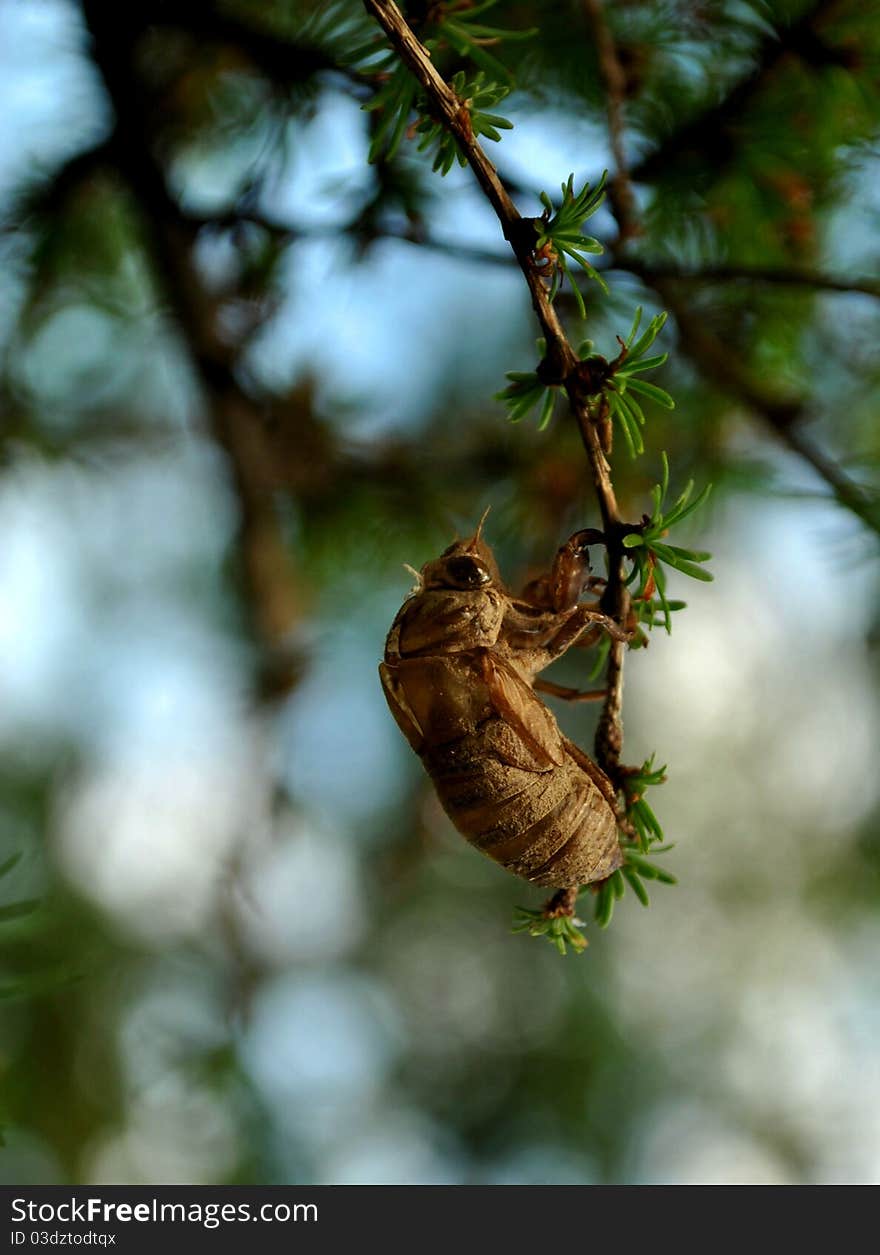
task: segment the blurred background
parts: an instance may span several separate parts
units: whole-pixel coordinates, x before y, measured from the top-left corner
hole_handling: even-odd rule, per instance
[[[625,761],[656,752],[670,778],[654,796],[680,885],[656,887],[646,912],[629,894],[583,956],[562,959],[543,941],[509,934],[513,908],[542,896],[475,853],[451,828],[385,706],[376,671],[387,629],[418,568],[493,506],[486,532],[513,584],[542,568],[571,531],[598,522],[584,456],[562,407],[546,432],[510,424],[492,394],[537,359],[527,292],[467,171],[439,180],[407,139],[393,161],[368,166],[370,88],[345,55],[371,31],[357,3],[0,0],[0,780],[0,885],[0,1179],[7,1183],[395,1183],[868,1182],[880,1179],[880,1031],[876,499],[880,315],[880,13],[865,1],[635,0],[606,7],[624,83],[625,147],[641,230],[622,240],[607,206],[592,220],[612,296],[590,283],[587,333],[609,357],[638,305],[671,311],[661,344],[672,356],[655,378],[678,399],[671,414],[648,404],[647,453],[635,463],[615,449],[614,479],[626,515],[640,518],[666,449],[676,488],[713,481],[712,505],[680,539],[713,550],[714,584],[675,583],[690,606],[627,663]],[[494,49],[517,74],[518,90],[502,108],[516,125],[491,154],[525,214],[540,212],[538,192],[613,169],[594,3],[498,3],[486,20],[541,36]],[[565,730],[589,746],[596,712],[560,709]],[[582,686],[591,660],[581,654],[552,677]]]

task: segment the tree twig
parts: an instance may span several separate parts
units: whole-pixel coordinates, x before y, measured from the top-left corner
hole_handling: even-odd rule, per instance
[[[762,266],[736,262],[687,266],[665,261],[650,262],[629,251],[618,257],[610,248],[603,258],[596,258],[596,268],[606,274],[612,271],[632,275],[649,284],[666,279],[698,285],[746,282],[840,294],[862,294],[880,300],[880,281],[864,276],[839,276],[820,270],[783,266]],[[219,216],[187,215],[202,225],[233,227],[242,223],[251,223],[263,229],[283,243],[293,243],[349,237],[368,242],[386,240],[410,244],[460,261],[511,269],[517,261],[510,253],[434,236],[420,229],[397,229],[372,226],[366,232],[359,217],[347,222],[310,227],[280,222],[250,208],[232,210]]]
[[[625,248],[628,240],[641,233],[633,187],[630,179],[624,144],[624,108],[626,85],[625,76],[610,29],[607,23],[602,0],[583,0],[585,12],[597,51],[600,74],[605,85],[609,137],[615,168],[610,184],[610,205],[618,227],[618,237],[615,246]],[[611,641],[606,672],[607,697],[600,718],[597,735],[609,749],[618,764],[622,749],[623,670],[626,646],[621,642]],[[624,582],[624,561],[622,551],[614,555],[615,567],[609,570],[608,611],[621,622],[629,609],[629,597]]]
[[[546,343],[545,367],[555,382],[565,386],[588,459],[602,519],[608,553],[609,577],[602,604],[605,611],[622,624],[627,617],[629,596],[621,578],[623,559],[622,537],[625,527],[621,518],[597,422],[579,389],[575,369],[579,361],[567,338],[549,296],[542,274],[531,253],[536,238],[534,220],[522,218],[493,166],[473,136],[466,107],[437,72],[427,52],[412,31],[393,0],[364,0],[365,8],[377,20],[395,50],[423,88],[431,113],[453,135],[497,217],[526,281]],[[618,775],[622,738],[623,644],[612,641],[608,674],[608,693],[599,721],[595,747],[598,763],[614,780]]]
[[[873,530],[880,533],[880,510],[877,503],[862,487],[847,476],[840,466],[817,446],[802,428],[809,415],[809,404],[803,399],[774,396],[758,383],[712,332],[687,307],[670,282],[658,281],[655,287],[676,320],[683,350],[710,382],[718,384],[760,418],[788,448],[807,462],[826,483],[839,503],[851,511]]]
[[[196,226],[229,227],[252,223],[283,244],[350,237],[367,243],[384,240],[411,244],[461,261],[506,268],[516,265],[516,259],[511,253],[433,236],[420,228],[398,229],[371,224],[367,231],[360,216],[345,222],[309,226],[277,220],[254,208],[235,206],[225,212],[210,215],[176,206],[178,213]],[[596,258],[596,269],[634,275],[649,284],[666,279],[697,285],[739,281],[841,294],[862,294],[880,300],[880,281],[863,275],[844,276],[800,267],[737,263],[683,265],[668,261],[649,261],[630,251],[617,258],[611,248],[604,258]],[[37,188],[18,201],[0,226],[0,232],[15,229],[32,213],[52,215],[60,211],[67,197],[86,181],[114,165],[110,140],[81,152],[62,164]]]
[[[832,490],[836,499],[874,530],[880,530],[876,505],[840,468],[811,441],[801,428],[808,409],[804,403],[775,398],[753,382],[748,372],[690,312],[663,278],[663,266],[640,266],[636,260],[628,268],[654,286],[677,321],[684,348],[703,372],[718,380],[751,408],[791,450],[808,462]],[[622,143],[624,79],[613,38],[605,20],[602,0],[583,0],[598,50],[600,69],[607,88],[609,137],[617,166],[615,178],[627,191],[610,202],[618,222],[621,243],[640,231]],[[838,0],[819,0],[789,29],[784,47],[768,48],[762,65],[724,101],[724,117],[731,117],[744,108],[768,72],[777,66],[784,50],[794,50],[804,57],[833,56],[817,35],[817,24],[837,7]],[[714,274],[743,279],[744,271],[719,267]],[[751,277],[778,280],[778,271],[754,270]],[[862,288],[872,295],[880,295],[880,285],[870,282]],[[690,135],[702,135],[706,120],[702,118]],[[679,272],[675,277],[686,278],[688,273]]]
[[[616,172],[609,183],[609,196],[619,228],[619,245],[623,245],[641,230],[638,220],[634,193],[629,174],[624,144],[624,108],[626,92],[626,77],[618,55],[617,48],[606,19],[602,0],[583,0],[583,5],[598,57],[599,69],[606,91],[609,138]]]
[[[393,0],[364,0],[365,8],[379,22],[393,46],[425,92],[433,114],[454,137],[500,222],[504,236],[508,240],[529,287],[533,305],[548,346],[548,353],[559,359],[553,363],[564,377],[577,361],[551,303],[542,277],[532,258],[535,230],[533,221],[522,218],[493,166],[472,134],[466,108],[436,70],[427,51],[415,36]]]
[[[695,284],[707,284],[744,281],[786,287],[803,288],[840,294],[857,293],[880,299],[880,281],[861,276],[841,277],[822,271],[790,267],[749,265],[734,262],[714,265],[681,266],[675,263],[643,261],[627,253],[626,258],[611,264],[613,268],[631,273],[651,284],[666,279]]]

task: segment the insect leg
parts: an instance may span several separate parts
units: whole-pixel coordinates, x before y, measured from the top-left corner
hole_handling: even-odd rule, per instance
[[[566,616],[555,633],[544,643],[544,647],[551,661],[565,653],[583,634],[594,623],[616,640],[627,641],[628,635],[610,617],[587,606],[577,606],[571,614]]]
[[[602,631],[601,627],[594,627],[584,632],[574,643],[574,648],[592,648],[601,639]]]
[[[604,542],[604,535],[595,529],[584,529],[576,533],[557,551],[550,574],[550,583],[554,609],[560,611],[576,605],[587,586],[590,577],[589,546]]]
[[[557,551],[550,572],[530,582],[523,592],[523,599],[538,607],[548,609],[557,613],[573,608],[585,590],[594,583],[594,577],[590,577],[589,546],[604,542],[603,534],[595,529],[583,529],[572,536]]]
[[[425,737],[410,707],[402,684],[391,668],[383,662],[378,665],[384,693],[393,717],[412,748],[417,754],[421,753],[425,743]]]
[[[594,632],[603,630],[616,639],[623,641],[630,639],[611,618],[590,606],[579,606],[567,612],[543,615],[536,619],[520,613],[518,607],[510,608],[505,617],[500,643],[515,654],[517,670],[530,681],[580,640],[586,632],[592,637]]]
[[[549,681],[538,679],[533,682],[533,689],[568,701],[577,702],[597,701],[604,699],[607,693],[606,689],[583,691],[568,687],[559,685]]]
[[[582,749],[565,737],[564,742],[567,751],[591,778],[606,798],[613,809],[618,826],[627,836],[638,841],[638,834],[618,802],[617,792],[612,781],[589,757]],[[622,769],[621,774],[625,773],[627,769]]]
[[[569,754],[585,772],[602,793],[616,814],[618,813],[617,793],[610,779],[589,757],[584,751],[568,738],[564,738],[565,749]]]
[[[493,707],[501,716],[507,728],[514,732],[516,737],[534,755],[534,769],[545,770],[550,766],[562,764],[565,760],[562,738],[553,715],[534,695],[530,687],[516,673],[494,658],[491,651],[485,650],[482,654],[481,662],[483,677]]]

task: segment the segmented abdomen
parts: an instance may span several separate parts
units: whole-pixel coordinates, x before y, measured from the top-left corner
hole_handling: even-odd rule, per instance
[[[604,795],[567,751],[563,762],[542,771],[529,770],[503,762],[487,752],[487,741],[492,739],[491,719],[474,733],[448,744],[425,751],[423,758],[444,809],[460,833],[477,848],[515,874],[543,886],[563,888],[602,879],[622,864],[615,815]]]

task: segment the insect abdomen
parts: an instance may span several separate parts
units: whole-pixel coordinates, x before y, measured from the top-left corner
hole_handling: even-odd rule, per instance
[[[513,873],[540,885],[560,888],[587,883],[609,876],[622,862],[614,813],[600,790],[567,752],[563,762],[539,772],[507,764],[486,753],[486,742],[492,731],[484,725],[479,731],[450,744],[428,750],[423,756],[443,807],[460,833],[474,846]]]

